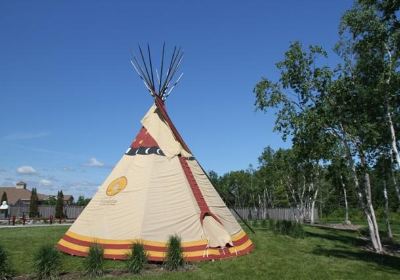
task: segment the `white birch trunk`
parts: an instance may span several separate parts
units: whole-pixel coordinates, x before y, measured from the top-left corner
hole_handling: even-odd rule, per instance
[[[384,190],[383,190],[385,202],[385,206],[384,210],[385,214],[385,219],[387,230],[388,237],[389,239],[393,239],[393,236],[390,223],[389,214],[389,206],[388,195],[387,191],[386,180],[383,181],[384,185]]]
[[[392,180],[396,193],[398,201],[400,202],[400,190],[398,184],[397,185],[396,175],[392,167],[391,168],[391,174]],[[391,156],[391,161],[393,166],[393,156]]]
[[[354,184],[358,193],[359,200],[364,213],[367,220],[371,241],[376,252],[381,253],[382,251],[382,245],[380,239],[378,227],[376,220],[375,212],[372,203],[370,193],[370,189],[369,174],[365,171],[365,181],[364,192],[366,197],[366,201],[364,200],[364,196],[359,182],[354,161],[351,154],[351,151],[344,128],[342,126],[342,129],[344,136],[341,140],[344,146],[346,152],[346,156],[350,169],[352,173]],[[365,159],[362,153],[360,155],[360,159],[363,165],[365,165]]]
[[[313,198],[312,204],[311,207],[311,214],[310,223],[313,224],[314,224],[315,220],[314,212],[316,199],[317,199],[318,191],[319,190],[318,187],[315,191]]]
[[[389,108],[387,108],[387,116],[390,130],[391,136],[391,144],[393,153],[395,160],[395,165],[397,170],[399,170],[400,168],[400,156],[398,151],[397,144],[396,136],[392,120],[391,114],[389,110]]]
[[[385,106],[391,137],[391,142],[393,154],[395,158],[396,162],[396,170],[400,169],[400,157],[397,146],[397,142],[395,130],[393,124],[391,112],[389,104],[388,96],[386,96],[385,101]],[[389,75],[386,80],[386,84],[389,86],[391,82],[391,71],[393,67],[392,52],[386,43],[384,43],[388,56],[389,67],[390,71],[389,70]]]
[[[374,248],[378,253],[382,253],[383,249],[380,238],[379,230],[374,209],[372,202],[371,189],[370,178],[368,172],[364,170],[364,190],[366,198],[367,207],[365,212],[368,217],[368,221],[371,237],[374,247]],[[362,151],[360,151],[360,160],[362,168],[366,169],[366,165],[365,158]]]
[[[342,175],[340,173],[340,179],[343,191],[344,196],[345,210],[345,219],[344,223],[347,224],[351,224],[351,221],[349,219],[349,213],[348,206],[347,193],[345,183],[344,183]]]

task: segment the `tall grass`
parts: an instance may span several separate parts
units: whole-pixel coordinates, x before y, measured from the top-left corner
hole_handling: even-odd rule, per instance
[[[164,263],[167,270],[176,270],[183,266],[184,264],[183,253],[181,245],[181,239],[178,235],[174,235],[169,237],[167,254],[166,256],[165,263]]]
[[[48,244],[40,246],[34,257],[34,266],[35,270],[36,278],[41,279],[58,279],[61,268],[61,258],[60,254],[54,246]]]
[[[131,273],[137,274],[140,273],[147,261],[147,254],[142,243],[134,243],[132,247],[131,251],[127,258],[126,263],[127,270]]]
[[[84,269],[85,275],[89,276],[91,278],[95,278],[103,276],[104,272],[104,251],[102,247],[98,244],[93,244],[90,248],[87,256],[84,261]]]

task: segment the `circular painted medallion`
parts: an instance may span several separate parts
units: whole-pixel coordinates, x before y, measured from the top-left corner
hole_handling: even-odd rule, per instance
[[[118,178],[113,180],[108,186],[106,192],[107,195],[109,196],[113,196],[117,194],[122,191],[126,187],[127,183],[127,178],[124,176]]]

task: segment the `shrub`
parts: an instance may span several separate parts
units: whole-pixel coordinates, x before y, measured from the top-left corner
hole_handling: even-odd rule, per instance
[[[140,273],[144,266],[147,261],[147,254],[142,243],[134,243],[126,261],[127,270],[131,273],[137,274]]]
[[[269,229],[273,231],[275,230],[275,220],[271,219],[269,219]]]
[[[258,220],[253,220],[253,224],[252,222],[253,227],[258,227],[259,225]]]
[[[34,257],[34,263],[36,275],[37,279],[58,279],[61,265],[61,257],[59,253],[54,246],[50,245],[44,245],[39,248]]]
[[[273,232],[277,234],[281,234],[291,236],[297,238],[304,238],[305,234],[303,227],[300,223],[295,222],[291,221],[279,220],[274,222]]]
[[[181,239],[178,235],[174,235],[169,237],[167,253],[166,257],[165,264],[166,269],[171,270],[176,270],[184,265],[183,255],[182,250],[181,243]]]
[[[267,220],[265,219],[264,218],[261,222],[261,227],[263,228],[267,228],[268,224],[267,226]]]
[[[86,275],[92,278],[101,277],[104,273],[104,251],[102,247],[98,244],[93,244],[90,248],[88,254],[88,255],[84,261],[84,267],[85,275]]]
[[[0,247],[0,279],[11,279],[14,274],[14,272],[9,261],[8,254],[7,252],[1,244]]]

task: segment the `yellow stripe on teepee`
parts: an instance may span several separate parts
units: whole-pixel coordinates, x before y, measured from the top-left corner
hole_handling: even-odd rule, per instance
[[[75,232],[69,231],[65,234],[75,239],[79,240],[93,243],[108,244],[131,244],[135,242],[140,242],[145,245],[164,247],[168,246],[167,245],[167,242],[161,242],[145,240],[136,239],[126,240],[115,240],[89,237],[74,233]],[[198,241],[194,241],[182,242],[182,247],[199,246],[203,245],[206,246],[207,244],[207,240],[200,240]],[[246,235],[245,231],[240,231],[240,232],[232,236],[232,241],[236,241],[240,239]]]

